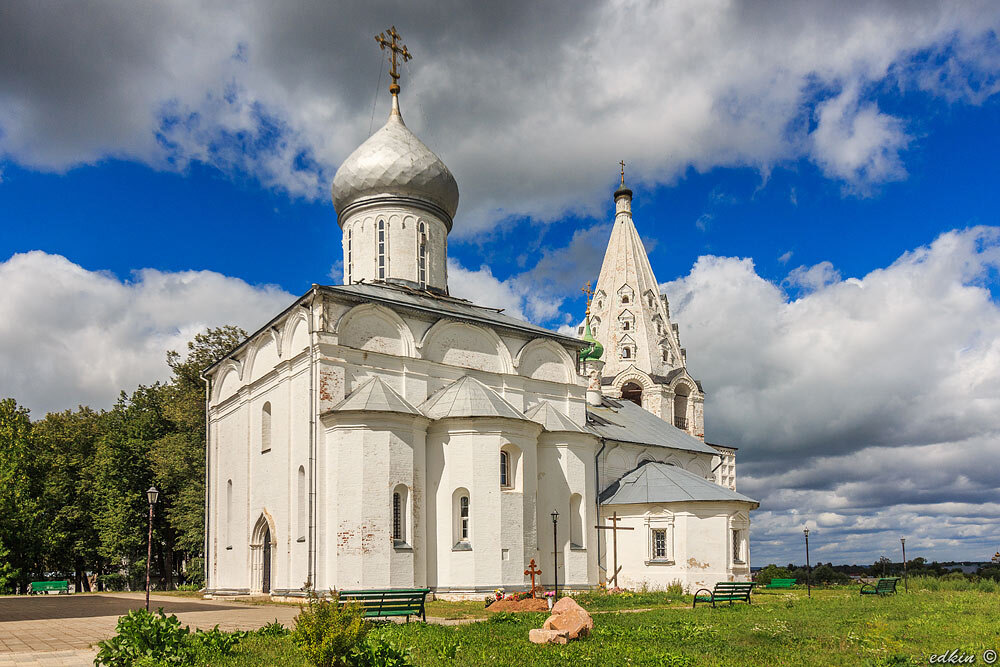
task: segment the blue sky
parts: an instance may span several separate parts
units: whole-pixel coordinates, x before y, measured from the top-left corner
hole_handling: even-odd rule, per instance
[[[762,500],[752,534],[754,563],[797,560],[785,546],[811,526],[821,561],[873,561],[905,531],[918,556],[984,559],[1000,546],[1000,463],[1000,291],[1000,166],[1000,12],[992,3],[870,3],[840,11],[821,3],[742,5],[579,4],[574,10],[524,3],[456,12],[437,5],[286,7],[255,13],[191,2],[134,12],[97,2],[85,12],[30,3],[8,4],[0,38],[14,47],[0,57],[0,286],[7,298],[0,302],[0,394],[15,396],[38,414],[83,403],[106,408],[121,389],[166,376],[163,355],[205,326],[234,322],[253,330],[313,283],[339,283],[340,237],[328,189],[339,162],[382,123],[388,110],[385,71],[370,36],[394,21],[417,58],[404,69],[402,105],[405,122],[453,169],[463,195],[449,244],[452,292],[559,330],[577,323],[584,308],[579,286],[597,276],[607,239],[619,161],[625,159],[636,221],[688,351],[690,370],[705,383],[708,439],[740,447],[740,490]],[[884,469],[899,471],[890,489],[882,482]]]

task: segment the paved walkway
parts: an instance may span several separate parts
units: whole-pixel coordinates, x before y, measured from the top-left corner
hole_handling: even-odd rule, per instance
[[[93,665],[96,642],[113,636],[118,617],[133,609],[145,607],[145,599],[143,593],[116,593],[110,594],[50,595],[26,597],[0,597],[0,665],[74,666]],[[225,630],[253,630],[275,620],[289,628],[298,610],[296,606],[272,605],[251,605],[233,602],[153,595],[150,600],[152,609],[162,607],[167,614],[176,614],[182,624],[197,628],[210,629],[216,625]]]

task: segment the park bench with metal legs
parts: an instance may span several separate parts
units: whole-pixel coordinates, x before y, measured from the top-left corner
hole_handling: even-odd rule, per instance
[[[420,616],[422,620],[426,622],[425,601],[430,589],[390,589],[368,590],[343,590],[338,592],[339,603],[343,605],[352,602],[357,602],[361,606],[364,618],[386,618],[398,616],[405,616],[408,623],[410,616]]]
[[[860,594],[865,595],[875,595],[884,596],[896,593],[896,585],[900,578],[880,578],[876,584],[863,584],[860,590]]]
[[[704,589],[700,589],[695,592],[693,606],[695,608],[698,602],[710,602],[714,608],[717,602],[723,602],[728,601],[731,605],[736,601],[744,601],[751,604],[750,595],[754,584],[751,582],[719,582],[715,585],[714,590]],[[708,595],[701,595],[704,591]]]
[[[771,579],[770,583],[765,587],[769,589],[791,589],[795,585],[797,580],[793,578],[777,578],[775,579]]]
[[[69,594],[69,580],[64,580],[62,581],[44,581],[30,582],[29,587],[29,594],[42,593],[46,593],[50,591],[55,591],[59,593],[64,593]]]

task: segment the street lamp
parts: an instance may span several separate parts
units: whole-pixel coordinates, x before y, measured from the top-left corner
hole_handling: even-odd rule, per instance
[[[155,487],[151,486],[146,493],[149,505],[148,534],[146,572],[146,611],[149,612],[150,578],[150,565],[152,553],[151,549],[152,545],[152,526],[154,506],[158,499],[159,492]]]
[[[991,559],[994,564],[1000,564],[1000,551],[999,551],[995,553],[995,554]]]
[[[904,588],[906,592],[908,592],[907,571],[906,557],[905,550],[905,537],[901,537],[900,540],[901,540],[903,559]]]
[[[554,556],[554,565],[553,569],[554,575],[554,599],[558,599],[558,550],[557,529],[557,525],[559,514],[557,510],[553,510],[551,514],[553,524]]]
[[[806,549],[807,567],[807,596],[811,598],[811,567],[809,553],[809,529],[805,527],[804,531]]]

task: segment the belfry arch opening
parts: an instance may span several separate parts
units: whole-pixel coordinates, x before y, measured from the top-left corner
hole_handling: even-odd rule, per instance
[[[633,402],[637,405],[642,406],[642,394],[643,390],[641,386],[634,382],[628,382],[623,385],[621,391],[621,396],[623,400],[628,400]]]
[[[674,424],[678,429],[686,430],[688,426],[687,414],[690,396],[690,388],[684,384],[680,384],[675,388],[674,405]]]

